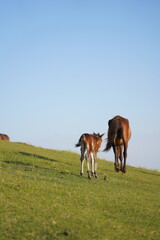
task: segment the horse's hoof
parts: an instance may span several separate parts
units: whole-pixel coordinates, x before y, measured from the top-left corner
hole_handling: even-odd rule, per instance
[[[96,178],[97,174],[97,171],[94,171],[94,175]]]
[[[80,172],[80,176],[83,176],[83,173]]]
[[[92,176],[88,175],[88,179],[91,179],[91,177]]]

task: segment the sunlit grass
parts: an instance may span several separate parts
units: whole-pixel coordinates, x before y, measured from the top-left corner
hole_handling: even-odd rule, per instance
[[[19,143],[9,143],[0,141],[1,181],[1,215],[0,213],[1,226],[0,239],[49,239],[75,239],[73,240],[88,239],[102,240],[109,239],[137,239],[160,239],[160,232],[159,228],[160,216],[160,173],[156,171],[151,171],[144,169],[128,167],[126,174],[118,173],[114,172],[113,163],[102,160],[98,160],[98,172],[99,178],[88,180],[86,170],[83,177],[79,177],[79,167],[80,169],[79,155],[71,152],[49,150]]]

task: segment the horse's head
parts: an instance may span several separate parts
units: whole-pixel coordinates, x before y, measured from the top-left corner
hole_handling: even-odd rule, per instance
[[[101,134],[98,133],[98,134],[93,133],[94,137],[96,137],[96,148],[99,153],[102,141],[102,137],[103,137],[105,133]]]

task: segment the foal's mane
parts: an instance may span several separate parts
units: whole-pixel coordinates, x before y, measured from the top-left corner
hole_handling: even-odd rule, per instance
[[[93,136],[98,137],[100,137],[100,133],[97,133],[97,135],[94,131],[93,133]]]

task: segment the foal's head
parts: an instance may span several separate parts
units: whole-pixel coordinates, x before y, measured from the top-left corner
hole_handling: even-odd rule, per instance
[[[100,151],[101,144],[102,142],[102,136],[103,138],[104,134],[99,135],[101,134],[97,133],[97,134],[93,132],[93,136],[95,140],[96,144],[95,145],[95,149],[97,152]]]

